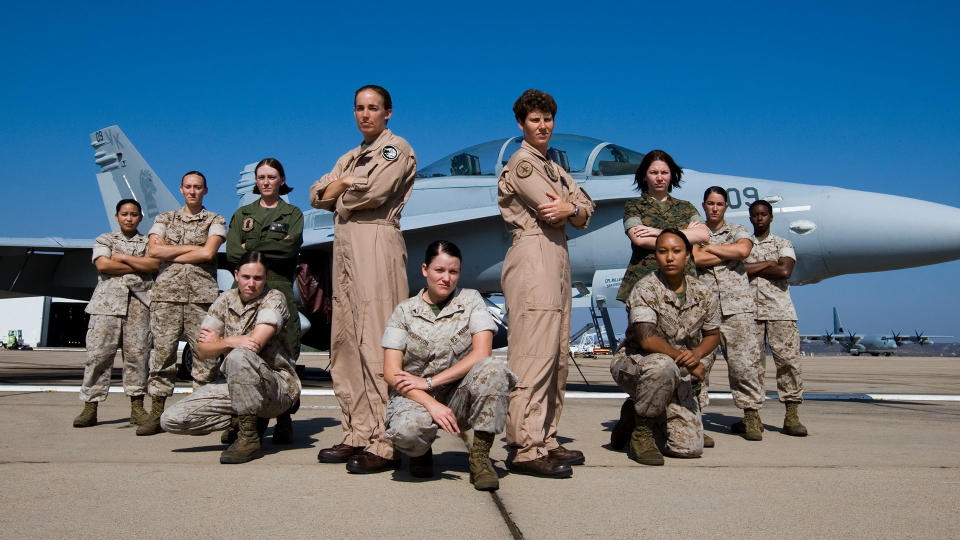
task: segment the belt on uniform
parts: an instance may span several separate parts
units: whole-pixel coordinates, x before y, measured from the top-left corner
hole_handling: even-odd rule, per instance
[[[400,227],[399,221],[395,220],[383,219],[375,219],[371,220],[352,220],[353,223],[366,224],[374,224],[387,226],[391,226],[399,229]]]
[[[544,235],[544,231],[537,229],[524,230],[522,229],[514,229],[510,231],[514,241],[515,241],[522,237],[527,236],[540,236]]]

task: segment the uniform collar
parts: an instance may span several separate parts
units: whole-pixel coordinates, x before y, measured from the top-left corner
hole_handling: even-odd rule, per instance
[[[450,300],[436,316],[429,304],[422,298],[426,289],[421,289],[415,297],[417,300],[411,310],[411,314],[430,320],[434,320],[452,315],[465,309],[463,302],[459,297],[461,289],[457,288],[451,296]]]
[[[239,315],[245,314],[251,310],[257,310],[269,290],[269,287],[265,285],[264,289],[261,295],[246,303],[243,302],[240,296],[238,289],[230,289],[231,295],[228,299],[228,306],[230,310]]]
[[[375,151],[385,144],[388,138],[392,137],[392,132],[386,127],[382,133],[367,147],[364,149],[361,145],[357,147],[357,155],[359,156],[370,152]]]
[[[205,207],[201,207],[201,211],[194,215],[189,215],[185,204],[179,211],[181,219],[184,221],[198,221],[203,219],[206,215],[207,211]]]
[[[655,274],[661,286],[661,294],[663,299],[672,304],[679,309],[683,309],[693,304],[692,298],[693,280],[691,276],[684,274],[684,293],[686,301],[682,306],[679,301],[678,294],[672,290],[667,283],[663,274],[658,269]]]
[[[521,144],[521,149],[525,150],[529,153],[545,162],[548,160],[548,157],[544,155],[537,149],[530,144],[524,139]]]

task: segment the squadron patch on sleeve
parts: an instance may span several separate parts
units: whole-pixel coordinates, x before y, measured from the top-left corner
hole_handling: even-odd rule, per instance
[[[533,173],[533,168],[532,164],[525,160],[521,160],[517,165],[516,170],[518,177],[523,178],[529,177]]]
[[[381,154],[382,153],[383,158],[389,161],[393,161],[397,159],[399,155],[397,148],[391,145],[387,145],[382,148]]]
[[[547,175],[552,181],[556,182],[560,177],[560,176],[556,169],[556,164],[551,161],[547,161],[545,164],[545,170]]]
[[[252,217],[248,217],[243,220],[241,227],[242,231],[247,232],[253,230],[254,226],[254,220]]]

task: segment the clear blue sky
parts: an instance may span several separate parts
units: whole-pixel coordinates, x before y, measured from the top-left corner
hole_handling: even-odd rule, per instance
[[[587,134],[642,151],[664,147],[683,165],[701,171],[829,185],[894,194],[960,206],[960,71],[957,3],[825,3],[778,5],[767,3],[514,3],[314,3],[304,6],[280,2],[33,3],[6,4],[0,27],[4,75],[0,90],[0,157],[3,163],[4,207],[0,221],[1,236],[56,236],[91,238],[108,228],[97,188],[89,132],[118,123],[169,187],[188,169],[203,169],[210,180],[209,208],[229,216],[237,205],[233,189],[243,165],[266,156],[277,156],[285,165],[294,203],[306,209],[308,184],[330,169],[338,156],[359,142],[351,111],[353,89],[371,81],[389,88],[394,98],[393,130],[411,141],[423,165],[462,147],[517,132],[509,107],[523,89],[538,86],[558,98],[557,132]],[[847,328],[863,332],[901,329],[960,335],[954,312],[960,296],[954,282],[960,262],[917,269],[837,278],[793,290],[804,332],[820,332],[830,324],[830,306],[838,305]]]

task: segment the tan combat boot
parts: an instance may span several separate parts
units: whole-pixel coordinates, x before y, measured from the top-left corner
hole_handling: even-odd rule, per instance
[[[491,491],[499,489],[499,481],[498,476],[491,463],[489,457],[489,453],[492,447],[495,436],[495,434],[489,432],[475,431],[473,442],[469,457],[470,480],[473,484],[476,490]]]
[[[234,464],[245,463],[254,459],[258,458],[262,455],[259,435],[257,429],[257,416],[253,415],[243,415],[238,417],[238,434],[235,442],[221,453],[220,460],[221,464]]]
[[[659,466],[664,464],[664,459],[655,442],[653,430],[656,421],[652,418],[647,418],[638,416],[636,420],[636,424],[631,436],[628,449],[628,456],[638,463],[646,465]]]
[[[783,426],[783,433],[788,435],[802,437],[808,434],[806,427],[800,422],[798,415],[798,408],[801,403],[795,402],[788,402],[785,404],[786,408],[786,413]]]
[[[141,436],[151,435],[162,432],[160,424],[160,418],[164,410],[165,403],[167,396],[151,396],[151,410],[149,415],[139,426],[136,431],[136,435]]]
[[[143,406],[144,400],[144,395],[130,397],[131,407],[129,422],[131,424],[140,425],[148,418],[148,414]]]
[[[85,402],[83,410],[73,421],[73,427],[88,427],[96,425],[97,421],[97,416],[98,402]]]
[[[704,448],[713,448],[715,447],[715,443],[714,439],[710,436],[706,434],[705,433],[703,437],[704,441],[704,445],[703,443]]]
[[[758,441],[762,440],[763,425],[759,413],[758,409],[744,409],[744,415],[743,424],[744,428],[743,437],[747,440],[754,441]]]

